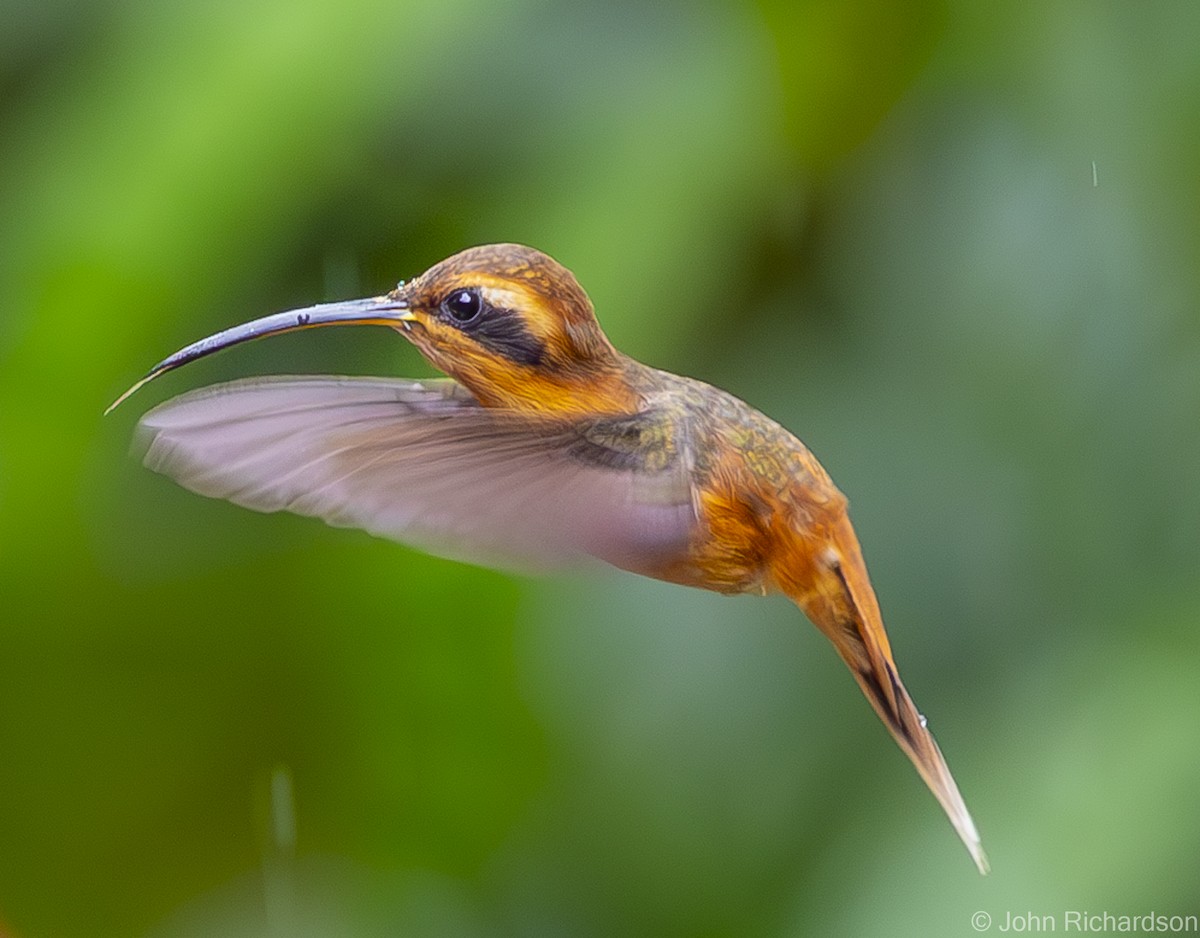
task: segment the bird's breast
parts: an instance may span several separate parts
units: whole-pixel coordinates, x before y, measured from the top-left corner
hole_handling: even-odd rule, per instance
[[[807,447],[785,428],[727,392],[687,379],[677,379],[677,405],[684,416],[676,432],[690,450],[693,498],[697,525],[686,559],[667,578],[725,593],[767,592],[778,587],[776,569],[782,565],[794,566],[805,545],[818,542],[829,518],[844,510],[845,500]]]

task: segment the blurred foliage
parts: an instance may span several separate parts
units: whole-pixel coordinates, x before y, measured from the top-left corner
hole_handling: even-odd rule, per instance
[[[589,5],[441,0],[179,4],[5,0],[0,64],[0,934],[16,936],[965,935],[974,911],[1198,913],[1200,427],[1200,7],[1189,1],[975,4],[960,0]],[[257,343],[164,379],[106,420],[102,407],[156,359],[198,336],[275,309],[380,291],[461,247],[498,239],[534,243],[577,271],[615,342],[638,357],[722,384],[798,430],[848,493],[909,686],[930,716],[983,832],[995,873],[979,879],[934,804],[821,639],[785,602],[715,597],[615,574],[531,582],[434,559],[355,533],[198,499],[141,469],[124,453],[137,413],[158,399],[220,378],[268,372],[426,373],[414,351],[374,330],[336,330]]]

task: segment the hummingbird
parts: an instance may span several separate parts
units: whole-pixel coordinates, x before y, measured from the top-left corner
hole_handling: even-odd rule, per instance
[[[979,834],[939,747],[900,678],[844,496],[808,448],[788,430],[733,395],[708,384],[648,366],[616,350],[600,327],[588,296],[568,269],[537,249],[517,244],[492,244],[465,249],[383,295],[276,313],[202,338],[160,362],[110,406],[110,411],[142,386],[165,372],[247,340],[299,330],[349,324],[386,326],[404,336],[446,378],[421,379],[277,375],[232,381],[183,394],[145,413],[137,430],[146,465],[194,492],[264,512],[287,511],[362,530],[440,555],[493,567],[540,572],[592,557],[629,572],[724,594],[782,594],[791,599],[832,643],[876,713],[932,791],[982,874],[989,870]]]

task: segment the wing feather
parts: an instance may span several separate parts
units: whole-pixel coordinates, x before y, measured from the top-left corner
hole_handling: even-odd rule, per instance
[[[284,377],[238,381],[203,389],[166,402],[142,417],[139,435],[146,465],[198,493],[264,512],[286,511],[319,518],[335,526],[354,527],[442,555],[504,568],[539,569],[569,564],[588,554],[636,572],[652,572],[683,557],[696,524],[684,451],[653,470],[629,466],[628,454],[597,452],[596,436],[575,427],[481,407],[459,384],[447,379],[426,381],[317,377]]]

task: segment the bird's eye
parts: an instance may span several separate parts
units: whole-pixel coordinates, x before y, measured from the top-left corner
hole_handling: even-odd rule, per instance
[[[449,316],[456,321],[462,323],[470,322],[479,316],[483,306],[483,302],[478,292],[472,289],[461,289],[451,293],[442,301],[442,307]]]

